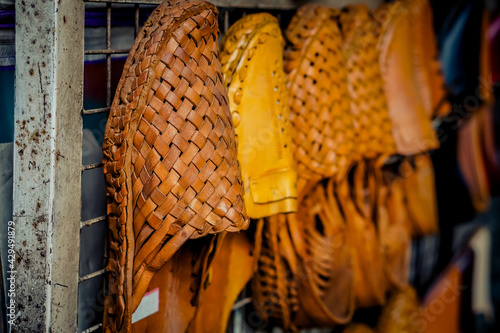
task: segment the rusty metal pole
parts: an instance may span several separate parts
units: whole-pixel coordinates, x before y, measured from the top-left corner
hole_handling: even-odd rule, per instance
[[[80,228],[81,190],[82,109],[84,36],[84,4],[82,0],[65,1],[55,0],[45,0],[32,1],[16,0],[16,68],[13,210],[15,229],[16,274],[14,298],[16,317],[9,331],[16,332],[76,332],[77,316],[79,232]]]

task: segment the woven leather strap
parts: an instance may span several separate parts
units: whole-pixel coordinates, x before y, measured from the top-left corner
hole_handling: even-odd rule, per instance
[[[287,85],[289,92],[290,118],[294,132],[292,136],[298,173],[303,178],[307,179],[328,177],[345,171],[351,164],[351,156],[354,144],[354,132],[347,87],[347,77],[345,57],[341,50],[342,44],[342,36],[336,20],[339,11],[329,7],[317,5],[307,5],[300,8],[292,19],[290,24],[285,33],[288,42],[285,51],[284,68],[288,78]]]
[[[298,310],[298,302],[297,293],[300,282],[296,275],[298,267],[297,259],[292,247],[292,243],[288,234],[285,215],[281,214],[259,220],[259,225],[258,230],[261,230],[256,235],[256,254],[257,258],[254,275],[252,279],[252,292],[256,309],[260,314],[264,320],[279,324],[285,331],[296,331],[297,329],[293,322],[295,314]]]
[[[352,253],[352,246],[348,237],[347,228],[338,203],[332,192],[326,185],[320,182],[304,197],[296,217],[292,215],[288,216],[288,226],[295,245],[301,242],[303,246],[296,246],[296,250],[302,264],[302,269],[305,276],[301,281],[298,294],[300,309],[295,318],[296,325],[300,327],[330,327],[349,322],[353,314],[355,304],[354,295]],[[301,238],[300,242],[297,237]]]
[[[103,147],[110,234],[110,252],[108,265],[110,294],[106,299],[104,326],[106,331],[129,332],[132,313],[139,303],[152,277],[186,240],[225,230],[234,231],[246,228],[248,222],[244,207],[241,174],[236,158],[236,148],[233,129],[218,59],[217,41],[218,35],[217,11],[214,6],[202,1],[174,1],[163,3],[153,12],[136,39],[127,60],[115,95],[107,125]]]

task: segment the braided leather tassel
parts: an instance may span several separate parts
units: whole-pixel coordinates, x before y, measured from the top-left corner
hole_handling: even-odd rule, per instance
[[[161,4],[152,14],[139,34],[129,54],[113,102],[107,125],[103,146],[110,233],[109,278],[109,293],[105,302],[104,328],[108,332],[129,332],[132,313],[138,305],[152,277],[187,239],[224,231],[235,231],[246,228],[248,223],[244,207],[241,174],[236,157],[235,139],[219,62],[217,44],[218,33],[217,10],[213,5],[202,1],[172,1]]]

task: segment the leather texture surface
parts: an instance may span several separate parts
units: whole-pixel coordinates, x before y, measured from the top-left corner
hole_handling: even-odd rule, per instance
[[[301,311],[297,312],[295,321],[298,327],[331,327],[349,322],[354,311],[355,302],[353,268],[351,240],[348,235],[348,230],[333,191],[334,181],[332,177],[326,185],[322,182],[318,183],[304,198],[296,216],[289,216],[288,221],[289,228],[298,256],[301,260],[303,278],[302,276],[298,296]],[[302,246],[298,246],[299,242],[303,242]],[[296,238],[300,237],[300,241]]]
[[[238,159],[241,165],[245,194],[246,211],[250,217],[256,219],[280,213],[296,212],[297,208],[297,175],[294,164],[290,135],[288,97],[283,69],[283,51],[284,41],[276,18],[267,13],[249,14],[238,21],[226,32],[221,44],[221,63],[226,85],[228,89],[229,104],[235,128],[238,145]]]
[[[218,32],[217,10],[214,6],[202,1],[173,1],[163,3],[155,9],[140,32],[128,56],[112,105],[106,129],[103,146],[110,235],[110,252],[108,265],[110,294],[105,301],[104,327],[106,331],[129,332],[131,317],[154,275],[172,256],[187,239],[225,231],[235,231],[246,228],[249,222],[245,212],[241,174],[237,160],[235,138],[219,61],[217,44]]]
[[[256,240],[256,251],[258,255],[255,267],[255,271],[252,281],[252,296],[256,310],[266,322],[276,323],[286,331],[296,331],[297,327],[293,321],[299,305],[297,296],[299,283],[301,282],[300,278],[297,274],[299,267],[299,263],[295,253],[293,247],[287,227],[286,214],[279,214],[260,220],[258,230],[255,236]]]
[[[341,177],[352,164],[354,144],[354,129],[347,88],[347,75],[345,58],[342,52],[342,35],[337,22],[339,11],[325,6],[307,5],[300,8],[292,19],[285,33],[287,41],[284,64],[289,95],[293,150],[299,177],[299,208],[297,213],[278,216],[274,218],[282,227],[277,230],[277,246],[281,257],[274,259],[287,275],[286,284],[278,280],[275,284],[284,289],[285,302],[277,305],[271,300],[272,309],[284,309],[275,316],[291,329],[309,327],[327,327],[346,322],[351,318],[354,306],[354,300],[351,255],[343,220],[338,209],[328,201],[324,186],[319,180],[329,177]]]

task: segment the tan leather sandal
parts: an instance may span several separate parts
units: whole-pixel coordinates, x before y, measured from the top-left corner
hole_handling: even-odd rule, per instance
[[[130,50],[112,105],[106,129],[103,146],[110,235],[109,274],[108,295],[105,302],[104,327],[106,331],[129,332],[132,315],[153,277],[173,255],[186,240],[224,231],[235,231],[246,228],[249,222],[245,212],[241,174],[237,160],[234,131],[219,63],[217,43],[218,33],[217,9],[211,4],[201,1],[172,1],[163,3],[151,14]]]
[[[284,68],[287,75],[287,87],[289,96],[290,118],[293,130],[292,142],[298,173],[303,179],[318,179],[344,173],[351,165],[354,145],[354,134],[347,84],[347,75],[345,57],[342,51],[342,36],[337,23],[338,10],[320,5],[310,4],[300,8],[292,19],[286,31],[287,46],[285,50]],[[299,194],[304,186],[299,186]]]

